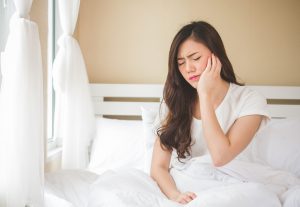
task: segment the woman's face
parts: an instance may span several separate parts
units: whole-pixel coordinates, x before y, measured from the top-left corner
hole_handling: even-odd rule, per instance
[[[177,58],[178,67],[180,72],[184,78],[192,87],[197,88],[197,85],[199,80],[202,73],[206,67],[207,66],[208,58],[210,58],[212,53],[211,52],[205,45],[199,42],[198,42],[191,38],[189,38],[183,42],[179,47]]]

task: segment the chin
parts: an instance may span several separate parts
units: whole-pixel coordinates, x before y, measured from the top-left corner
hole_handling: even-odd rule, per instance
[[[197,89],[198,82],[194,82],[190,83],[191,86],[195,89]]]
[[[199,81],[191,81],[186,79],[186,81],[189,85],[195,89],[197,89],[197,86]]]

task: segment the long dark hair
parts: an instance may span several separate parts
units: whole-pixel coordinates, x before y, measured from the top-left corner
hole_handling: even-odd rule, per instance
[[[215,28],[206,22],[203,21],[193,22],[181,28],[174,38],[169,52],[168,75],[164,86],[163,97],[168,109],[168,113],[160,128],[156,131],[160,138],[161,144],[166,150],[171,150],[176,149],[178,157],[178,159],[185,158],[191,154],[190,150],[192,141],[191,136],[191,124],[193,116],[193,107],[197,98],[197,91],[184,79],[179,70],[177,61],[178,49],[179,47],[186,39],[191,38],[203,44],[213,53],[218,57],[222,65],[221,72],[221,78],[226,81],[240,85],[237,81],[231,64],[228,58],[221,38]]]

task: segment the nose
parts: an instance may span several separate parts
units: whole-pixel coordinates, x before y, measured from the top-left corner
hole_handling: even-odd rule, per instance
[[[194,64],[189,61],[186,61],[186,71],[189,73],[196,71],[195,70]]]

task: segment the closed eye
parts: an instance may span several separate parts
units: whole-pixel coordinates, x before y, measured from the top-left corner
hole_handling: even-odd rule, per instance
[[[186,62],[178,62],[178,66],[180,66],[184,64]]]
[[[193,58],[194,61],[196,61],[200,59],[202,57],[200,56],[196,58]]]

